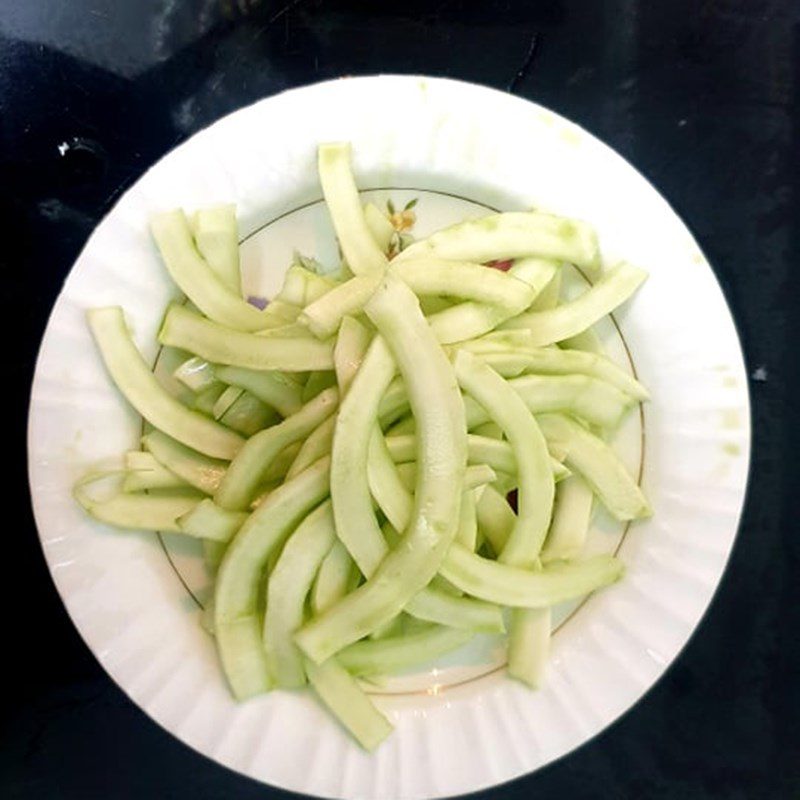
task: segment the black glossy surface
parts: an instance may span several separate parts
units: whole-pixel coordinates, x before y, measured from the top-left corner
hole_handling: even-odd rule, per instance
[[[631,711],[598,738],[563,760],[490,794],[509,798],[784,798],[800,796],[798,545],[797,401],[798,257],[798,4],[787,0],[672,0],[437,2],[410,0],[378,4],[300,0],[292,2],[109,0],[0,0],[0,215],[4,318],[13,320],[3,369],[11,406],[4,557],[2,737],[0,741],[0,796],[7,798],[254,798],[289,796],[239,777],[198,756],[149,721],[106,677],[67,619],[44,566],[31,519],[24,468],[24,416],[35,354],[52,301],[88,234],[122,191],[168,149],[222,114],[278,90],[333,76],[393,71],[449,75],[515,91],[574,119],[618,150],[656,184],[696,233],[726,292],[742,337],[750,374],[755,426],[751,490],[740,535],[721,589],[695,637],[664,679]]]

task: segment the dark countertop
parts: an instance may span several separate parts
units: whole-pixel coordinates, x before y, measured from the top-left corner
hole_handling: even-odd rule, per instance
[[[106,676],[70,624],[48,576],[30,513],[24,464],[25,415],[35,354],[53,300],[87,236],[123,190],[168,149],[223,114],[282,89],[336,76],[383,72],[429,73],[476,81],[536,100],[584,126],[624,155],[658,187],[695,232],[723,287],[741,334],[751,381],[754,439],[751,485],[739,538],[720,590],[699,630],[668,673],[633,710],[580,750],[532,775],[483,796],[517,798],[784,798],[800,796],[800,654],[799,533],[794,503],[800,493],[796,466],[800,429],[791,399],[800,387],[796,349],[800,299],[798,138],[800,74],[800,6],[788,0],[606,0],[497,0],[492,3],[402,1],[394,3],[231,0],[0,0],[0,196],[3,245],[0,249],[8,329],[6,376],[12,416],[5,569],[2,579],[5,666],[0,763],[0,796],[7,798],[246,798],[289,797],[231,773],[192,752],[145,717]]]

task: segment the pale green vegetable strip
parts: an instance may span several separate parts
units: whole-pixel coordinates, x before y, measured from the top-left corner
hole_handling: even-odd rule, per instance
[[[214,405],[226,388],[225,383],[218,382],[198,393],[194,399],[193,408],[209,416],[213,416],[213,409]]]
[[[363,211],[366,224],[374,240],[381,252],[386,253],[389,249],[395,230],[390,220],[372,203],[366,203],[363,207]]]
[[[87,316],[90,327],[107,369],[119,390],[128,401],[148,422],[184,444],[213,457],[232,458],[244,442],[237,434],[197,412],[188,409],[167,393],[160,385],[134,344],[126,328],[122,309],[117,306],[88,310]]]
[[[476,506],[479,531],[485,536],[496,555],[502,552],[510,534],[516,524],[516,515],[504,496],[491,486],[486,486]]]
[[[347,592],[350,579],[355,567],[351,557],[342,543],[338,540],[333,545],[321,564],[312,589],[310,600],[313,614],[318,615],[338,602]]]
[[[243,389],[233,386],[228,386],[216,400],[212,408],[212,414],[218,421],[243,393]]]
[[[409,601],[405,607],[405,611],[416,619],[437,623],[456,629],[474,632],[503,633],[505,629],[501,609],[496,605],[472,598],[460,597],[429,586],[422,590]]]
[[[497,480],[497,475],[491,467],[485,464],[475,465],[470,464],[464,472],[463,489],[472,489],[493,483]],[[408,462],[395,466],[402,483],[408,491],[414,491],[418,478],[418,471],[416,462]]]
[[[329,493],[330,459],[323,459],[272,492],[260,506],[250,515],[229,545],[220,567],[215,587],[215,617],[216,639],[220,658],[234,696],[239,700],[268,690],[270,683],[261,633],[257,603],[259,586],[269,559],[304,516]]]
[[[565,462],[568,467],[583,476],[608,510],[615,518],[624,521],[645,517],[653,513],[641,490],[612,449],[604,442],[577,423],[564,416],[553,414],[537,415],[537,420],[545,437],[566,449]]]
[[[509,675],[535,689],[541,685],[548,657],[552,624],[550,608],[516,608],[512,610],[511,627],[508,646],[508,657],[507,670]]]
[[[227,329],[198,315],[179,305],[174,304],[169,307],[158,337],[160,343],[189,350],[212,362],[261,370],[275,369],[290,372],[333,368],[332,344],[311,338],[287,337],[270,337]]]
[[[525,404],[531,413],[564,412],[580,417],[589,423],[603,428],[612,429],[617,427],[634,402],[630,397],[609,383],[584,375],[524,375],[507,381]],[[468,429],[473,430],[489,418],[487,413],[480,405],[470,402],[468,397],[465,402]],[[480,356],[481,361],[491,363],[491,359]]]
[[[470,426],[469,415],[469,410],[467,409],[465,403],[465,409],[467,412],[467,419],[468,429],[471,429],[473,435],[499,440],[503,438],[502,430],[497,423],[491,421],[479,424],[474,427]],[[478,408],[478,404],[474,404],[474,407]]]
[[[194,392],[201,392],[216,384],[217,378],[213,366],[203,359],[195,356],[185,361],[177,368],[173,374],[175,378]]]
[[[588,352],[603,356],[605,353],[605,349],[598,335],[592,327],[587,329],[558,343],[562,349],[569,349]]]
[[[545,608],[567,600],[582,596],[618,580],[624,572],[623,563],[613,556],[597,556],[582,561],[556,562],[536,571],[523,569],[480,557],[455,543],[450,549],[440,569],[442,575],[460,589],[468,594],[500,605],[525,608]]]
[[[218,506],[209,498],[205,498],[177,520],[178,526],[182,532],[200,538],[224,543],[229,541],[241,527],[249,515],[249,512],[228,511]]]
[[[414,499],[406,489],[398,473],[386,442],[379,428],[374,426],[369,444],[367,470],[368,484],[372,496],[387,518],[397,530],[403,531],[411,516]]]
[[[220,418],[220,422],[248,437],[263,429],[275,424],[280,420],[280,416],[276,410],[267,406],[247,391],[243,391]]]
[[[451,261],[434,258],[405,260],[390,267],[390,271],[406,283],[417,295],[444,295],[496,306],[515,314],[520,305],[527,308],[535,297],[534,288],[529,284],[514,277],[513,273],[506,273],[474,263]]]
[[[467,351],[460,351],[455,360],[455,372],[460,385],[487,410],[491,418],[501,426],[512,448],[516,462],[519,483],[517,521],[499,557],[502,562],[522,566],[530,566],[535,563],[549,527],[554,495],[554,482],[546,442],[529,410],[521,399],[505,380]]]
[[[193,486],[206,494],[214,494],[227,468],[227,462],[219,459],[212,459],[180,443],[158,430],[153,430],[142,438],[142,445],[165,467]]]
[[[359,275],[385,268],[387,261],[386,257],[372,235],[365,218],[351,169],[351,149],[348,143],[331,143],[318,146],[318,170],[324,196],[345,260],[354,274]]]
[[[392,732],[392,725],[377,709],[367,695],[362,691],[357,682],[335,659],[330,659],[319,666],[306,658],[305,667],[309,681],[322,701],[365,750],[372,751]]]
[[[226,549],[226,543],[205,537],[202,541],[203,555],[204,561],[206,568],[211,575],[215,575],[223,557]],[[207,617],[207,628],[213,628],[213,596],[207,599],[204,610],[204,617]]]
[[[476,494],[475,490],[467,490],[462,493],[460,510],[459,515],[459,528],[456,539],[460,544],[469,550],[474,551],[476,546],[478,530],[477,515],[477,507]]]
[[[336,376],[333,370],[327,370],[323,371],[316,371],[311,373],[303,389],[302,398],[304,405],[319,395],[325,390],[331,387],[336,386],[337,382]]]
[[[531,287],[532,292],[521,292],[515,305],[493,306],[482,302],[468,301],[436,313],[429,318],[429,322],[438,340],[444,344],[464,341],[487,333],[506,320],[524,311],[541,290],[547,285],[559,267],[556,262],[540,259],[523,259],[514,264],[507,274]]]
[[[557,485],[553,516],[547,539],[541,555],[543,562],[576,558],[583,549],[591,519],[593,500],[593,492],[586,482],[577,474]]]
[[[334,431],[337,423],[337,414],[332,414],[323,422],[305,439],[286,473],[286,479],[293,477],[319,459],[330,454],[332,449]]]
[[[345,396],[350,385],[361,364],[369,346],[372,335],[368,328],[353,317],[345,316],[342,321],[334,348],[334,363],[337,381],[341,397]]]
[[[311,512],[288,539],[274,568],[271,572],[267,586],[267,602],[264,626],[264,646],[267,652],[267,664],[276,686],[286,688],[300,687],[306,682],[302,656],[293,641],[294,632],[303,624],[304,603],[321,563],[336,540],[331,504],[327,501]]]
[[[401,671],[433,660],[463,645],[472,638],[474,632],[436,625],[420,632],[381,639],[360,641],[345,648],[336,656],[339,662],[351,675],[360,676],[394,674]]]
[[[288,446],[305,438],[327,418],[333,414],[338,404],[338,390],[331,386],[303,407],[296,413],[279,424],[260,432],[249,439],[231,463],[214,496],[215,503],[229,510],[243,510],[248,507],[273,460]]]
[[[599,275],[601,267],[596,234],[591,226],[583,222],[536,212],[505,212],[463,222],[437,232],[429,237],[410,246],[394,260],[401,261],[431,256],[453,260],[483,262],[532,256],[570,262],[583,268],[593,276]]]
[[[244,331],[257,331],[267,326],[263,312],[236,295],[212,270],[196,249],[186,217],[181,210],[159,213],[150,219],[150,228],[168,272],[178,286],[201,312],[214,321],[229,328]]]
[[[503,328],[524,328],[530,330],[533,346],[542,346],[561,341],[585,330],[627,300],[639,287],[647,277],[647,272],[626,263],[622,263],[604,274],[593,286],[573,301],[565,303],[546,311],[531,311],[520,315],[503,323]]]
[[[326,277],[315,273],[297,264],[292,264],[286,272],[281,290],[275,299],[284,302],[300,307],[304,307],[325,294],[336,286],[336,282]]]
[[[239,258],[238,225],[236,215],[236,208],[234,204],[227,204],[197,210],[192,216],[192,230],[197,249],[208,265],[227,288],[237,296],[241,296],[241,283]]]
[[[516,472],[516,464],[511,446],[507,442],[471,434],[467,437],[468,449],[468,459],[471,464],[486,464],[496,470],[509,473]],[[386,437],[385,444],[388,449],[388,453],[393,462],[400,463],[416,460],[416,436],[412,434],[394,435]]]
[[[272,461],[263,478],[264,482],[279,481],[286,478],[288,470],[293,464],[300,450],[300,442],[295,442],[287,447]]]
[[[106,477],[106,474],[92,474],[83,479],[74,487],[73,495],[86,512],[99,521],[118,527],[130,529],[160,531],[181,533],[176,520],[196,505],[201,497],[185,494],[165,496],[122,494],[117,494],[106,500],[95,500],[87,494],[84,488],[87,484]]]
[[[216,368],[216,374],[219,379],[229,384],[246,390],[267,405],[273,407],[284,417],[295,413],[301,406],[302,386],[287,375],[275,370],[267,371],[260,371],[230,366],[221,366]]]
[[[492,420],[499,424],[511,445],[517,466],[518,484],[518,513],[501,549],[497,551],[500,562],[525,567],[534,565],[545,540],[552,512],[555,486],[546,442],[523,400],[507,382],[467,351],[458,352],[455,363],[456,374],[460,382],[488,412]],[[508,654],[508,671],[510,675],[532,686],[540,681],[546,657],[550,631],[550,612],[539,609],[515,609],[512,615]]]
[[[576,373],[587,375],[607,382],[636,400],[645,400],[649,398],[649,392],[638,381],[607,358],[593,353],[555,348],[530,348],[532,349],[482,354],[480,358],[505,377],[526,372],[547,375],[566,375]],[[471,349],[467,343],[464,349]]]
[[[368,634],[400,612],[410,599],[428,584],[437,572],[457,531],[461,491],[466,462],[466,429],[462,400],[450,363],[432,335],[414,295],[404,284],[389,276],[367,305],[366,311],[388,344],[407,385],[412,411],[417,420],[419,440],[419,468],[412,519],[399,546],[386,555],[373,575],[361,586],[333,607],[305,626],[296,636],[296,642],[309,657],[318,663]],[[362,367],[347,397],[354,398]],[[369,420],[374,420],[380,394]]]
[[[186,487],[188,483],[154,459],[150,454],[139,451],[134,451],[126,454],[125,460],[126,464],[126,473],[122,483],[122,491],[126,493],[140,492],[149,489],[169,489]]]
[[[279,299],[276,299],[269,302],[267,306],[262,313],[264,317],[264,325],[260,332],[266,333],[277,328],[280,328],[295,322],[302,310],[302,306],[293,304]]]
[[[395,372],[395,361],[383,337],[379,336],[373,340],[344,400],[339,409],[333,441],[331,475],[331,494],[337,534],[364,575],[371,575],[386,553],[386,547],[372,506],[367,473],[368,452],[378,406],[384,392]]]
[[[530,306],[530,311],[542,311],[554,308],[558,305],[561,290],[563,275],[563,270],[559,269],[555,273],[550,281],[547,285],[537,296]]]
[[[373,271],[366,274],[357,275],[346,282],[337,286],[326,294],[306,307],[298,318],[318,339],[327,339],[336,333],[344,317],[359,313],[376,289],[382,278],[382,271]]]

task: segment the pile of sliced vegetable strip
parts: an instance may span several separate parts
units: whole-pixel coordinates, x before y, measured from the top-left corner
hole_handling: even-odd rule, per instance
[[[87,318],[105,365],[121,393],[149,424],[140,450],[127,453],[119,492],[99,500],[87,488],[99,475],[88,475],[74,493],[89,514],[114,526],[181,533],[201,539],[215,589],[204,622],[215,637],[222,667],[236,699],[308,683],[365,749],[377,746],[392,729],[356,679],[372,680],[412,668],[466,644],[476,633],[508,633],[508,673],[533,687],[540,683],[547,654],[553,605],[586,595],[619,579],[624,567],[614,556],[581,557],[595,499],[620,521],[649,516],[649,504],[606,440],[630,409],[648,397],[644,387],[604,356],[591,327],[634,293],[646,273],[625,263],[603,270],[595,233],[586,223],[533,212],[500,213],[454,225],[417,242],[398,230],[396,215],[362,204],[351,170],[349,145],[331,144],[319,147],[319,176],[343,257],[336,271],[325,274],[314,261],[300,257],[288,270],[281,293],[268,303],[242,296],[236,216],[233,206],[156,215],[150,226],[165,266],[189,302],[168,306],[157,341],[192,355],[173,374],[183,389],[179,397],[165,389],[135,348],[120,307],[92,309]],[[593,285],[571,302],[559,300],[563,265],[576,265]]]

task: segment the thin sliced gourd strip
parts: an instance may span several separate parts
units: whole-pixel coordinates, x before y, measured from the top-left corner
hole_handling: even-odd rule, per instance
[[[199,413],[186,408],[162,388],[134,344],[126,327],[122,309],[117,306],[88,310],[87,315],[89,325],[107,369],[117,387],[129,403],[151,424],[184,444],[212,457],[231,459],[244,443],[239,435]]]

